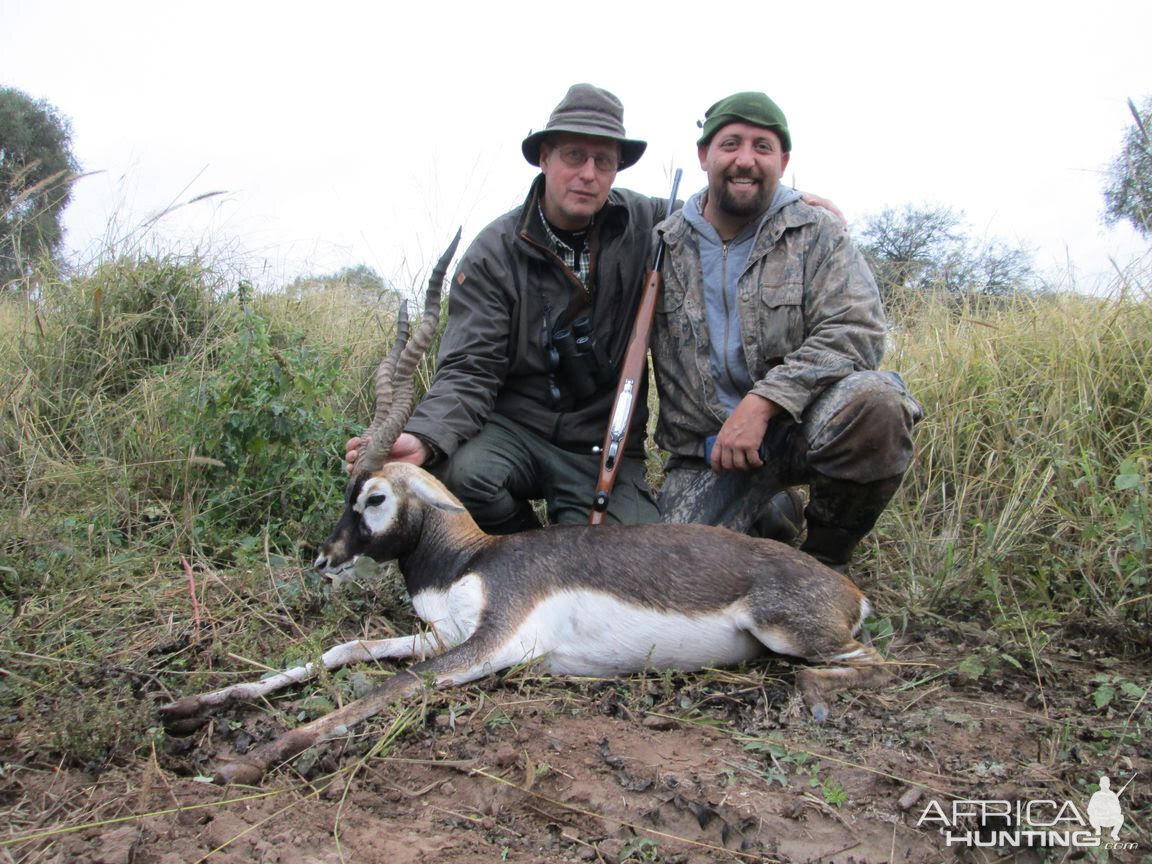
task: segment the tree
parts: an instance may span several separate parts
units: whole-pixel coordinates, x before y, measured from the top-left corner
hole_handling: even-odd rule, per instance
[[[920,282],[932,265],[946,257],[946,250],[961,242],[957,231],[960,221],[960,217],[948,208],[916,208],[906,204],[903,210],[886,209],[879,213],[866,217],[860,245],[870,262],[883,293],[891,286],[911,285]]]
[[[44,254],[52,255],[57,252],[63,239],[61,216],[70,199],[72,183],[79,169],[71,149],[71,122],[45,100],[36,100],[16,89],[0,86],[0,287],[5,286],[27,274],[34,259]]]
[[[309,292],[342,288],[370,303],[379,303],[385,295],[396,293],[374,269],[364,263],[353,266],[347,266],[333,273],[321,275],[298,276],[283,290],[291,296],[298,297]]]
[[[885,297],[895,289],[942,290],[953,295],[976,294],[998,296],[1029,287],[1034,276],[1031,252],[1022,247],[1012,246],[996,238],[981,242],[966,234],[963,213],[944,207],[905,205],[901,210],[889,209],[866,217],[858,242],[872,266],[882,293]]]
[[[1133,116],[1133,122],[1126,132],[1121,151],[1108,170],[1104,195],[1106,206],[1105,223],[1112,224],[1125,219],[1143,236],[1152,239],[1152,97],[1147,97],[1140,111],[1130,98],[1127,103]]]

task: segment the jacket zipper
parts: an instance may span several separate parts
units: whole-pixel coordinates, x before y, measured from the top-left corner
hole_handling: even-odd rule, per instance
[[[721,283],[722,291],[723,307],[725,315],[724,326],[724,339],[720,349],[723,365],[723,370],[727,378],[728,386],[732,386],[733,378],[729,363],[728,347],[731,339],[730,327],[731,317],[729,305],[727,274],[727,262],[729,250],[729,242],[722,242],[722,279]]]

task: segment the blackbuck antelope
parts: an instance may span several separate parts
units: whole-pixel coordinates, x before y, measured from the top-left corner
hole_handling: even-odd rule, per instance
[[[413,464],[385,462],[391,445],[411,413],[413,371],[437,327],[442,281],[459,239],[459,233],[432,273],[422,323],[410,339],[403,312],[395,345],[377,371],[377,407],[347,488],[345,512],[315,563],[330,574],[351,566],[358,555],[398,561],[415,609],[429,631],[401,638],[353,641],[328,650],[319,661],[330,670],[354,661],[418,657],[418,661],[366,696],[217,768],[216,782],[257,782],[269,767],[321,741],[338,736],[429,681],[440,686],[464,683],[532,659],[554,674],[609,676],[652,669],[694,669],[744,662],[771,651],[830,666],[804,667],[796,674],[799,690],[817,722],[827,718],[826,694],[840,688],[877,685],[887,676],[880,655],[854,638],[870,605],[850,580],[789,546],[703,525],[566,526],[506,536],[485,535],[455,497],[438,480]],[[316,674],[312,663],[258,682],[239,684],[163,706],[161,716],[173,731],[193,729],[206,709],[261,696]]]

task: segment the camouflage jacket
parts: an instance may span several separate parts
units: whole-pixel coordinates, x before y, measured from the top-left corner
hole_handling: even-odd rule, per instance
[[[809,403],[828,386],[855,371],[876,369],[882,359],[887,321],[870,267],[832,215],[797,200],[764,220],[738,283],[740,337],[755,393],[779,404],[798,422]],[[651,346],[660,406],[655,442],[675,455],[703,457],[705,438],[718,432],[728,414],[718,398],[710,372],[710,340],[705,313],[705,287],[695,231],[679,211],[656,226],[668,246],[662,268],[664,285],[657,303]]]

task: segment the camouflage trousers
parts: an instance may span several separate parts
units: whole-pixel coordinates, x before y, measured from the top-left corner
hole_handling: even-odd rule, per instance
[[[788,486],[809,485],[809,500],[805,513],[809,524],[835,526],[858,539],[869,531],[895,491],[913,456],[912,432],[923,412],[897,373],[866,371],[853,373],[825,390],[808,407],[799,424],[786,414],[769,421],[765,439],[767,456],[763,467],[752,471],[713,472],[702,459],[672,457],[658,501],[663,519],[668,522],[721,525],[743,533],[757,533],[756,524],[767,511],[771,499]]]

